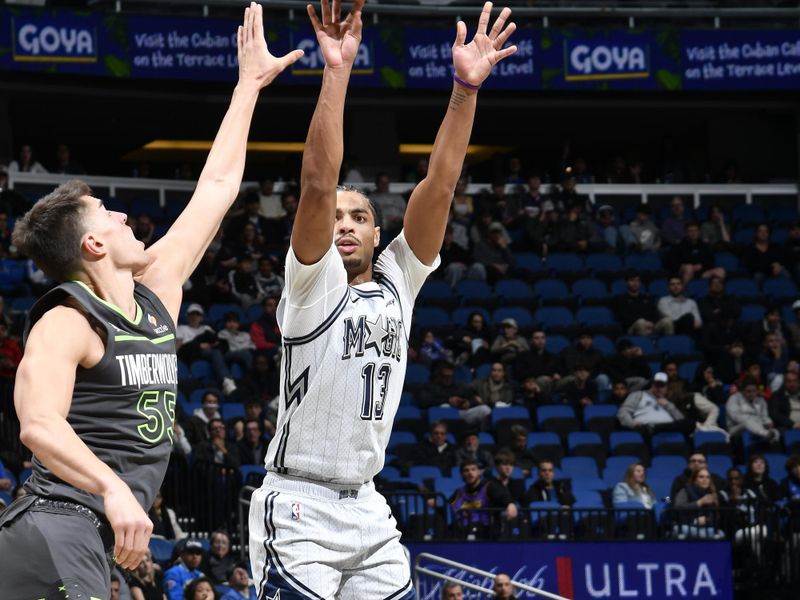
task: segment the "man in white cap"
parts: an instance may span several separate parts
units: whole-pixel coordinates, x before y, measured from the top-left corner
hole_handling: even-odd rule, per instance
[[[208,360],[225,394],[232,394],[236,389],[236,385],[230,374],[221,351],[215,347],[218,345],[217,334],[210,325],[203,323],[204,313],[203,307],[197,303],[192,303],[187,307],[186,316],[187,324],[182,324],[177,327],[176,333],[178,357],[188,364],[199,359]]]
[[[506,318],[501,321],[501,332],[494,340],[491,347],[491,352],[495,360],[499,361],[506,365],[513,363],[519,354],[530,349],[528,343],[523,336],[519,335],[519,328],[516,320],[512,318]]]
[[[694,430],[694,424],[685,418],[678,408],[667,399],[667,389],[668,377],[665,372],[658,372],[653,378],[651,385],[648,389],[631,393],[620,407],[617,416],[622,426],[628,429],[639,431],[648,436],[654,433],[666,431],[678,431],[688,435]]]

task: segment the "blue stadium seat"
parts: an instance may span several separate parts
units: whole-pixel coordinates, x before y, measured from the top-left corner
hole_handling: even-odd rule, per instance
[[[578,308],[575,317],[581,327],[598,327],[612,326],[617,324],[616,320],[610,309],[604,306],[590,306]]]
[[[592,458],[583,456],[567,456],[562,459],[560,467],[564,476],[574,479],[585,477],[599,477],[597,463]]]
[[[245,315],[247,323],[252,323],[260,319],[263,314],[263,307],[259,304],[254,304],[249,307],[246,311]]]
[[[764,306],[755,304],[744,304],[742,308],[739,321],[744,322],[748,322],[759,321],[763,319],[767,309]]]
[[[603,479],[607,487],[611,488],[618,483],[623,480],[626,469],[632,464],[641,462],[638,457],[630,455],[621,455],[619,456],[611,456],[607,458],[605,466],[603,470]]]
[[[763,207],[751,204],[743,204],[734,207],[732,215],[734,223],[738,226],[745,225],[750,226],[754,226],[765,221],[765,216]]]
[[[469,317],[474,313],[480,313],[484,318],[487,325],[491,326],[493,322],[491,315],[486,309],[474,306],[465,306],[453,310],[451,318],[451,323],[456,326],[467,326]]]
[[[621,260],[617,255],[602,253],[595,253],[587,256],[586,263],[586,267],[592,270],[595,275],[620,272],[624,270],[624,266]]]
[[[582,271],[586,268],[580,256],[575,253],[566,253],[556,252],[550,254],[547,258],[546,266],[556,274],[571,273]]]
[[[619,339],[627,339],[636,346],[642,349],[643,355],[649,355],[658,354],[659,352],[649,337],[643,336],[624,336]]]
[[[704,445],[721,444],[727,444],[727,437],[722,431],[697,431],[692,435],[694,449],[700,451],[704,451]]]
[[[721,267],[725,269],[727,273],[732,273],[738,271],[740,267],[738,258],[733,254],[729,252],[719,252],[714,254],[714,265],[717,267]],[[731,293],[727,286],[730,282],[726,286],[726,292]]]
[[[681,378],[689,382],[693,382],[696,375],[697,369],[700,363],[697,361],[688,361],[690,362],[685,362],[679,365],[678,373]]]
[[[534,283],[534,293],[541,301],[556,300],[562,300],[569,297],[570,293],[568,287],[563,281],[556,279],[542,279]]]
[[[642,272],[651,272],[660,271],[662,268],[662,263],[658,254],[653,252],[645,252],[643,253],[636,253],[628,255],[625,260],[625,267],[631,269]]]
[[[161,218],[163,211],[158,198],[137,198],[130,203],[129,214],[133,217],[135,217],[141,213],[144,213],[150,216],[155,220],[159,220]]]
[[[598,279],[592,278],[583,278],[574,282],[572,286],[572,294],[577,297],[583,302],[594,300],[607,300],[609,297],[609,293],[605,283]]]
[[[798,290],[793,280],[787,277],[778,277],[765,280],[762,284],[762,292],[771,297],[773,301],[795,300],[798,296]]]
[[[454,291],[456,295],[460,297],[464,305],[468,305],[474,303],[484,303],[493,300],[493,293],[491,288],[485,281],[477,280],[461,280],[455,287]]]
[[[429,425],[437,421],[444,421],[446,422],[450,421],[461,422],[459,411],[455,408],[450,406],[442,407],[444,406],[436,406],[428,409],[428,419]]]
[[[409,421],[422,421],[422,412],[415,406],[401,403],[395,415],[395,422],[408,420]]]
[[[516,267],[531,273],[539,273],[545,270],[545,267],[541,259],[538,255],[531,253],[515,253],[514,256]]]
[[[724,479],[726,479],[727,472],[733,465],[733,461],[729,455],[719,455],[711,454],[707,456],[707,464],[710,471]]]
[[[548,335],[546,338],[546,342],[545,346],[546,350],[552,353],[557,354],[565,348],[569,347],[570,343],[569,339],[563,336],[559,335]]]
[[[418,302],[422,304],[442,302],[447,302],[456,299],[453,291],[449,284],[444,280],[428,279],[422,287],[418,295]]]
[[[677,476],[683,472],[686,467],[686,460],[683,456],[667,455],[654,456],[647,472],[647,477],[648,481],[651,479],[668,478],[671,482]]]
[[[782,245],[788,240],[789,236],[789,229],[785,227],[780,227],[772,230],[769,238],[771,243],[777,245]]]
[[[609,338],[604,335],[597,335],[593,337],[592,346],[597,350],[608,356],[614,355],[616,351],[615,344]]]
[[[785,469],[785,465],[787,458],[786,454],[776,453],[764,453],[764,457],[769,465],[769,476],[777,481],[781,481],[787,474]]]
[[[777,225],[791,223],[799,220],[800,216],[796,208],[787,206],[772,206],[767,209],[767,217],[770,222]]]
[[[593,419],[600,418],[616,418],[618,407],[610,404],[595,404],[584,407],[583,412],[583,424],[588,425]]]
[[[25,280],[26,274],[26,269],[25,264],[22,260],[6,259],[0,260],[0,294],[13,293],[20,284]]]
[[[417,436],[413,433],[409,431],[393,431],[390,436],[387,446],[387,450],[391,450],[397,446],[403,444],[418,444]]]
[[[192,378],[207,382],[213,380],[213,375],[210,363],[204,360],[195,360],[190,366],[190,372]]]
[[[491,417],[492,430],[496,427],[499,422],[506,420],[510,420],[519,421],[523,420],[530,421],[530,414],[527,408],[523,406],[509,406],[507,407],[498,407],[493,409]]]
[[[641,455],[647,452],[643,437],[639,432],[631,431],[613,431],[609,437],[609,448],[612,454],[619,454],[628,456],[633,455]]]
[[[434,491],[443,495],[448,500],[458,489],[464,485],[463,480],[459,477],[439,477],[433,480],[434,487]]]
[[[688,452],[688,448],[687,441],[683,434],[679,432],[660,432],[654,434],[651,439],[651,447],[654,454],[679,454]]]
[[[694,279],[689,282],[686,291],[687,295],[696,299],[700,299],[707,296],[709,287],[708,279]]]
[[[572,508],[581,509],[600,509],[604,508],[602,496],[597,490],[585,489],[581,489],[575,490],[573,487],[573,491],[576,501]]]
[[[220,408],[220,412],[223,420],[227,421],[230,419],[239,418],[243,418],[245,415],[244,405],[240,402],[230,402],[226,403],[223,403]]]
[[[658,345],[659,349],[673,357],[692,354],[696,352],[695,344],[692,337],[685,335],[673,335],[671,336],[662,336],[658,341]]]
[[[408,479],[414,482],[423,483],[427,480],[434,480],[438,478],[441,478],[442,474],[439,468],[431,465],[414,465],[409,468],[409,472]]]
[[[397,468],[392,466],[384,466],[382,470],[379,472],[378,476],[389,481],[397,482],[398,481],[404,481],[405,479]]]
[[[505,318],[513,318],[520,329],[529,328],[534,325],[534,320],[529,310],[521,307],[502,307],[493,312],[493,317],[494,323],[499,325]]]
[[[217,303],[210,306],[205,316],[205,321],[209,324],[216,324],[221,328],[223,324],[225,314],[229,312],[233,312],[237,314],[241,321],[246,321],[246,316],[241,306],[231,303]]]
[[[239,470],[240,476],[243,483],[247,484],[250,482],[256,483],[252,479],[261,479],[263,482],[263,478],[266,474],[266,468],[262,465],[240,465]],[[261,481],[257,482],[260,486]]]
[[[455,368],[454,375],[454,381],[459,384],[468,385],[472,383],[473,379],[472,373],[469,368],[463,365],[461,365]]]
[[[592,490],[597,491],[607,489],[608,487],[603,479],[599,477],[583,477],[572,480],[572,491],[576,494],[580,491],[585,491]]]
[[[504,279],[496,283],[495,288],[495,294],[501,298],[505,304],[514,305],[528,305],[532,304],[535,298],[534,294],[530,286],[524,281],[517,279]]]
[[[552,328],[566,328],[575,327],[577,324],[571,312],[568,308],[555,306],[556,307],[543,307],[536,310],[534,314],[535,321],[543,326],[546,331]]]
[[[575,449],[583,445],[589,445],[604,444],[601,436],[595,432],[589,431],[570,432],[567,437],[567,444],[568,450],[572,455]]]
[[[480,445],[483,446],[494,446],[496,442],[494,437],[492,433],[488,432],[479,432],[478,436]]]
[[[741,228],[735,231],[732,237],[733,242],[739,245],[746,246],[752,243],[754,239],[755,228],[751,227],[744,227],[746,228]]]
[[[528,447],[535,450],[537,455],[546,459],[553,460],[556,465],[558,465],[563,456],[563,448],[558,434],[551,432],[545,432],[542,431],[529,433],[527,443]]]
[[[27,313],[31,308],[35,302],[36,302],[37,298],[33,296],[23,296],[11,299],[10,310],[14,313]]]
[[[576,417],[574,409],[568,405],[543,405],[536,408],[536,418],[537,426],[541,427],[549,420],[553,419],[572,418]]]
[[[800,453],[800,430],[791,429],[786,431],[783,435],[783,441],[785,449],[787,453]]]
[[[663,278],[651,281],[647,287],[647,291],[654,299],[656,301],[661,297],[669,295],[669,291],[668,280]]]
[[[440,328],[449,327],[451,324],[450,316],[448,312],[442,308],[436,307],[418,306],[414,312],[414,320],[415,324],[419,330],[424,330],[432,328]]]
[[[174,540],[168,540],[158,536],[152,536],[149,543],[149,549],[150,549],[153,561],[163,566],[170,562],[172,558],[172,554],[176,543]]]
[[[430,379],[430,370],[428,366],[417,363],[412,363],[407,365],[405,380],[405,384],[418,385],[427,384]]]

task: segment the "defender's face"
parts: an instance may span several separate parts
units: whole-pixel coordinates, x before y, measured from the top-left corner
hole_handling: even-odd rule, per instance
[[[84,239],[90,234],[96,241],[101,242],[104,249],[117,266],[130,268],[135,271],[147,264],[148,260],[143,243],[135,238],[133,231],[127,224],[127,214],[119,212],[108,210],[100,199],[85,195],[82,200],[86,205],[84,221],[86,225],[86,232]]]
[[[354,192],[338,192],[334,232],[334,241],[349,274],[360,274],[367,270],[371,263],[375,248],[379,244],[380,230],[375,225],[374,219],[367,200],[359,194]]]

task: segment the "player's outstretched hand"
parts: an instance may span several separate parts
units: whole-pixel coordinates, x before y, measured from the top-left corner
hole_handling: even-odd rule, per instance
[[[352,9],[345,20],[341,21],[341,0],[332,0],[332,5],[326,0],[321,0],[322,21],[321,22],[312,4],[307,4],[307,11],[315,31],[326,65],[331,68],[351,67],[356,59],[362,35],[362,26],[361,13],[365,0],[355,0]]]
[[[243,23],[238,29],[237,35],[239,72],[239,81],[255,83],[260,90],[268,85],[285,69],[303,56],[303,51],[298,49],[292,51],[282,57],[276,57],[269,52],[264,34],[262,6],[252,2],[245,10]]]
[[[512,22],[506,26],[506,22],[511,13],[510,8],[504,7],[488,34],[487,32],[492,6],[492,2],[486,2],[480,16],[476,33],[471,42],[465,45],[467,30],[466,24],[462,21],[458,21],[456,38],[453,48],[453,62],[456,76],[471,85],[478,86],[489,76],[494,65],[503,59],[515,53],[518,48],[514,45],[502,48],[517,26]]]
[[[148,546],[153,527],[153,523],[125,484],[120,481],[120,485],[108,492],[104,496],[104,503],[105,513],[115,535],[114,555],[116,563],[125,569],[135,569],[143,558]]]

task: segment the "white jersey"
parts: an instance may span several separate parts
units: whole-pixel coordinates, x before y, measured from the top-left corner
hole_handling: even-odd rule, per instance
[[[313,265],[301,265],[290,248],[287,254],[285,275],[286,283],[276,315],[283,335],[281,386],[276,436],[270,444],[265,463],[268,470],[316,481],[333,483],[360,484],[370,481],[383,467],[386,448],[404,384],[409,330],[415,298],[428,275],[439,266],[439,257],[430,267],[416,259],[402,232],[380,255],[373,270],[373,281],[351,286],[339,252],[333,244],[325,256]]]

